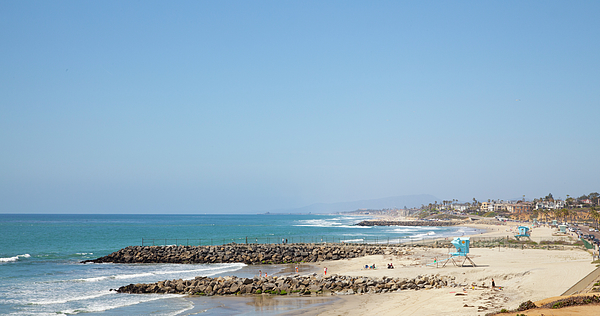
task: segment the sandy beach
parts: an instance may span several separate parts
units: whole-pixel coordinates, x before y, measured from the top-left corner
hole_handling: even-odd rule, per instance
[[[473,267],[457,267],[450,263],[443,268],[428,264],[447,257],[448,249],[412,248],[409,255],[398,257],[383,255],[371,256],[345,260],[324,262],[316,264],[321,270],[326,266],[329,274],[374,277],[393,277],[412,278],[422,275],[433,275],[452,276],[460,286],[425,290],[407,290],[393,293],[340,296],[340,299],[331,304],[320,306],[306,313],[317,315],[474,315],[485,315],[503,308],[514,309],[521,303],[528,300],[537,301],[550,297],[558,296],[595,269],[595,265],[591,264],[591,254],[581,249],[565,250],[520,249],[508,248],[471,248],[470,256],[477,266]],[[469,226],[486,229],[486,233],[476,236],[493,237],[512,235],[511,229],[518,225],[481,225],[475,224]],[[532,238],[552,237],[553,230],[547,226],[532,230]],[[396,269],[386,269],[387,263],[393,263]],[[374,265],[377,269],[364,269],[365,265]],[[492,277],[495,281],[496,288],[491,288]]]

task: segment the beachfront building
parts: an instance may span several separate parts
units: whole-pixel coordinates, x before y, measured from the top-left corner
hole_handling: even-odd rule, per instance
[[[560,209],[565,207],[566,205],[565,201],[561,200],[552,200],[548,201],[537,201],[535,204],[535,210],[546,209]]]
[[[460,212],[458,213],[465,212],[470,206],[470,204],[466,203],[454,203],[451,201],[444,201],[443,205],[442,203],[441,205],[437,205],[437,209],[441,211],[443,211]],[[445,203],[445,202],[449,202],[447,203]]]
[[[490,202],[481,202],[480,205],[480,211],[483,212],[490,212],[490,204],[493,212],[493,204]]]
[[[529,212],[534,208],[533,203],[529,202],[519,201],[490,201],[488,202],[482,202],[480,207],[480,211],[485,212],[501,212],[520,213],[518,214]]]
[[[456,204],[452,204],[452,209],[459,212],[465,212],[468,208],[469,210],[470,205],[466,203],[454,203]]]
[[[507,210],[512,213],[522,214],[523,213],[527,213],[533,210],[533,203],[529,202],[525,202],[519,201],[519,202],[512,204],[508,204],[507,206]]]

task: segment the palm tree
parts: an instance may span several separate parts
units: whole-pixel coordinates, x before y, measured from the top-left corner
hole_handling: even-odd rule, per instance
[[[571,214],[571,213],[568,209],[564,208],[562,210],[561,208],[561,213],[563,217],[563,222],[567,222],[569,217]]]
[[[593,221],[593,223],[598,229],[598,223],[600,220],[600,214],[596,209],[596,207],[591,207],[589,213],[589,214]]]
[[[555,219],[557,219],[557,223],[561,218],[563,224],[566,220],[567,215],[568,215],[566,211],[565,213],[565,209],[554,209],[553,211]]]

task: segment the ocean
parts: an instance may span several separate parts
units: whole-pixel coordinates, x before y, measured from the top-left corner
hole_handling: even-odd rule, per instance
[[[197,276],[225,276],[254,277],[259,269],[272,275],[291,273],[287,265],[249,266],[241,263],[227,264],[197,264],[187,265],[165,264],[80,264],[82,260],[97,258],[131,245],[217,245],[227,243],[253,243],[308,242],[395,243],[428,238],[436,238],[460,234],[477,234],[477,230],[465,227],[366,227],[353,225],[369,217],[334,215],[79,215],[54,214],[0,214],[0,314],[19,315],[45,315],[68,314],[107,315],[277,315],[328,303],[333,297],[296,298],[255,296],[241,297],[191,297],[179,295],[144,295],[118,294],[110,290],[132,283],[147,283],[170,279],[192,279]],[[308,273],[312,267],[303,265],[301,272]]]

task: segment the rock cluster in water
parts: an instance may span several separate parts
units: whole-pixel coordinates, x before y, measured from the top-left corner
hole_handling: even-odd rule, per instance
[[[241,278],[231,276],[214,278],[206,277],[197,277],[192,280],[170,280],[149,284],[132,284],[118,288],[117,292],[137,294],[150,293],[205,295],[266,294],[287,295],[304,295],[330,293],[339,294],[382,293],[411,289],[416,290],[455,286],[454,277],[431,275],[419,276],[413,279],[384,277],[380,278],[372,278],[334,275],[322,277],[313,274],[302,276],[298,275],[281,277]]]
[[[82,261],[82,263],[173,263],[188,264],[211,263],[275,264],[301,262],[315,262],[327,260],[334,260],[347,259],[371,255],[380,255],[384,254],[401,255],[407,253],[402,247],[394,246],[381,246],[338,244],[228,244],[217,246],[130,246],[108,255],[97,259]]]

